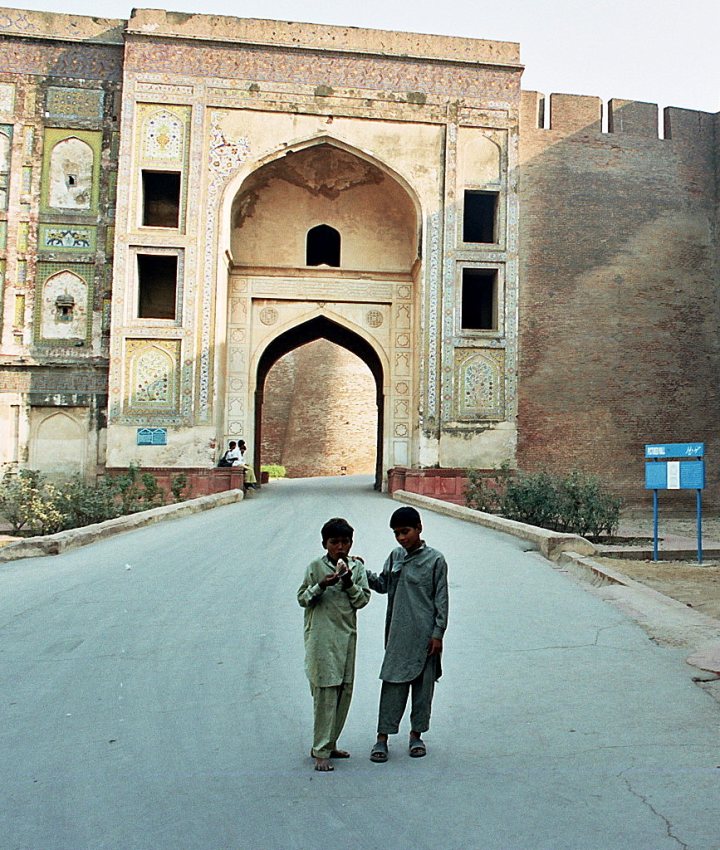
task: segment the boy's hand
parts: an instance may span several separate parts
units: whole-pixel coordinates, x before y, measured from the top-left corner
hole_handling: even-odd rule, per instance
[[[439,655],[442,651],[442,640],[435,638],[431,638],[428,645],[427,652],[428,656]]]
[[[328,587],[337,583],[341,576],[336,572],[322,578],[317,584],[323,589]]]

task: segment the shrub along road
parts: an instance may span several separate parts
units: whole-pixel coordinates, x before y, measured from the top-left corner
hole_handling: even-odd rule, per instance
[[[240,503],[126,533],[64,554],[0,565],[0,701],[0,828],[3,850],[304,850],[322,845],[367,850],[545,850],[662,850],[682,847],[717,850],[716,807],[720,786],[719,705],[693,683],[682,651],[657,645],[623,614],[543,560],[525,541],[425,511],[425,538],[447,555],[451,580],[451,616],[426,759],[407,758],[405,729],[391,741],[391,761],[378,766],[367,759],[375,730],[385,600],[376,596],[361,613],[355,696],[342,742],[354,754],[331,774],[317,775],[309,758],[311,703],[303,671],[302,612],[294,598],[304,567],[320,550],[319,527],[330,515],[345,515],[357,530],[354,550],[378,570],[394,542],[386,521],[397,503],[372,491],[369,477],[275,482]]]

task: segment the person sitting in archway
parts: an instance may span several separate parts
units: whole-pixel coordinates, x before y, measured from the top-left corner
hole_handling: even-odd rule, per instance
[[[245,473],[245,490],[251,489],[258,489],[257,480],[253,468],[248,462],[246,458],[247,446],[243,440],[239,440],[238,445],[239,459],[233,462],[233,466],[240,466],[244,467]]]
[[[223,454],[218,463],[218,467],[231,467],[239,461],[241,457],[241,453],[238,448],[236,441],[230,441],[229,444],[228,450]]]

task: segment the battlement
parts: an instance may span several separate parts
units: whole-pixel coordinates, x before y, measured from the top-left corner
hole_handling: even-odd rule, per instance
[[[582,132],[589,133],[602,133],[604,103],[601,98],[592,96],[552,93],[549,99],[549,125],[546,129],[546,97],[538,92],[524,90],[521,94],[521,123],[524,130],[542,130],[559,132],[565,135]],[[658,104],[614,98],[607,102],[607,134],[659,139],[658,124],[659,109]],[[663,134],[665,139],[696,137],[712,131],[713,125],[720,115],[675,107],[666,107],[663,111]]]

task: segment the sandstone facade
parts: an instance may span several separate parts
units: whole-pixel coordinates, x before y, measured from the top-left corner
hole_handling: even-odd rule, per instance
[[[718,413],[718,115],[666,110],[664,138],[658,138],[656,106],[612,100],[604,133],[599,99],[553,94],[547,130],[542,96],[522,91],[518,44],[136,9],[128,22],[4,10],[0,12],[0,270],[2,277],[0,368],[0,462],[89,476],[130,464],[200,473],[214,465],[228,439],[245,438],[256,462],[283,463],[298,476],[375,470],[379,486],[392,468],[440,470],[426,480],[458,484],[467,467],[582,468],[598,472],[633,501],[642,497],[642,443],[705,439],[712,457]]]

